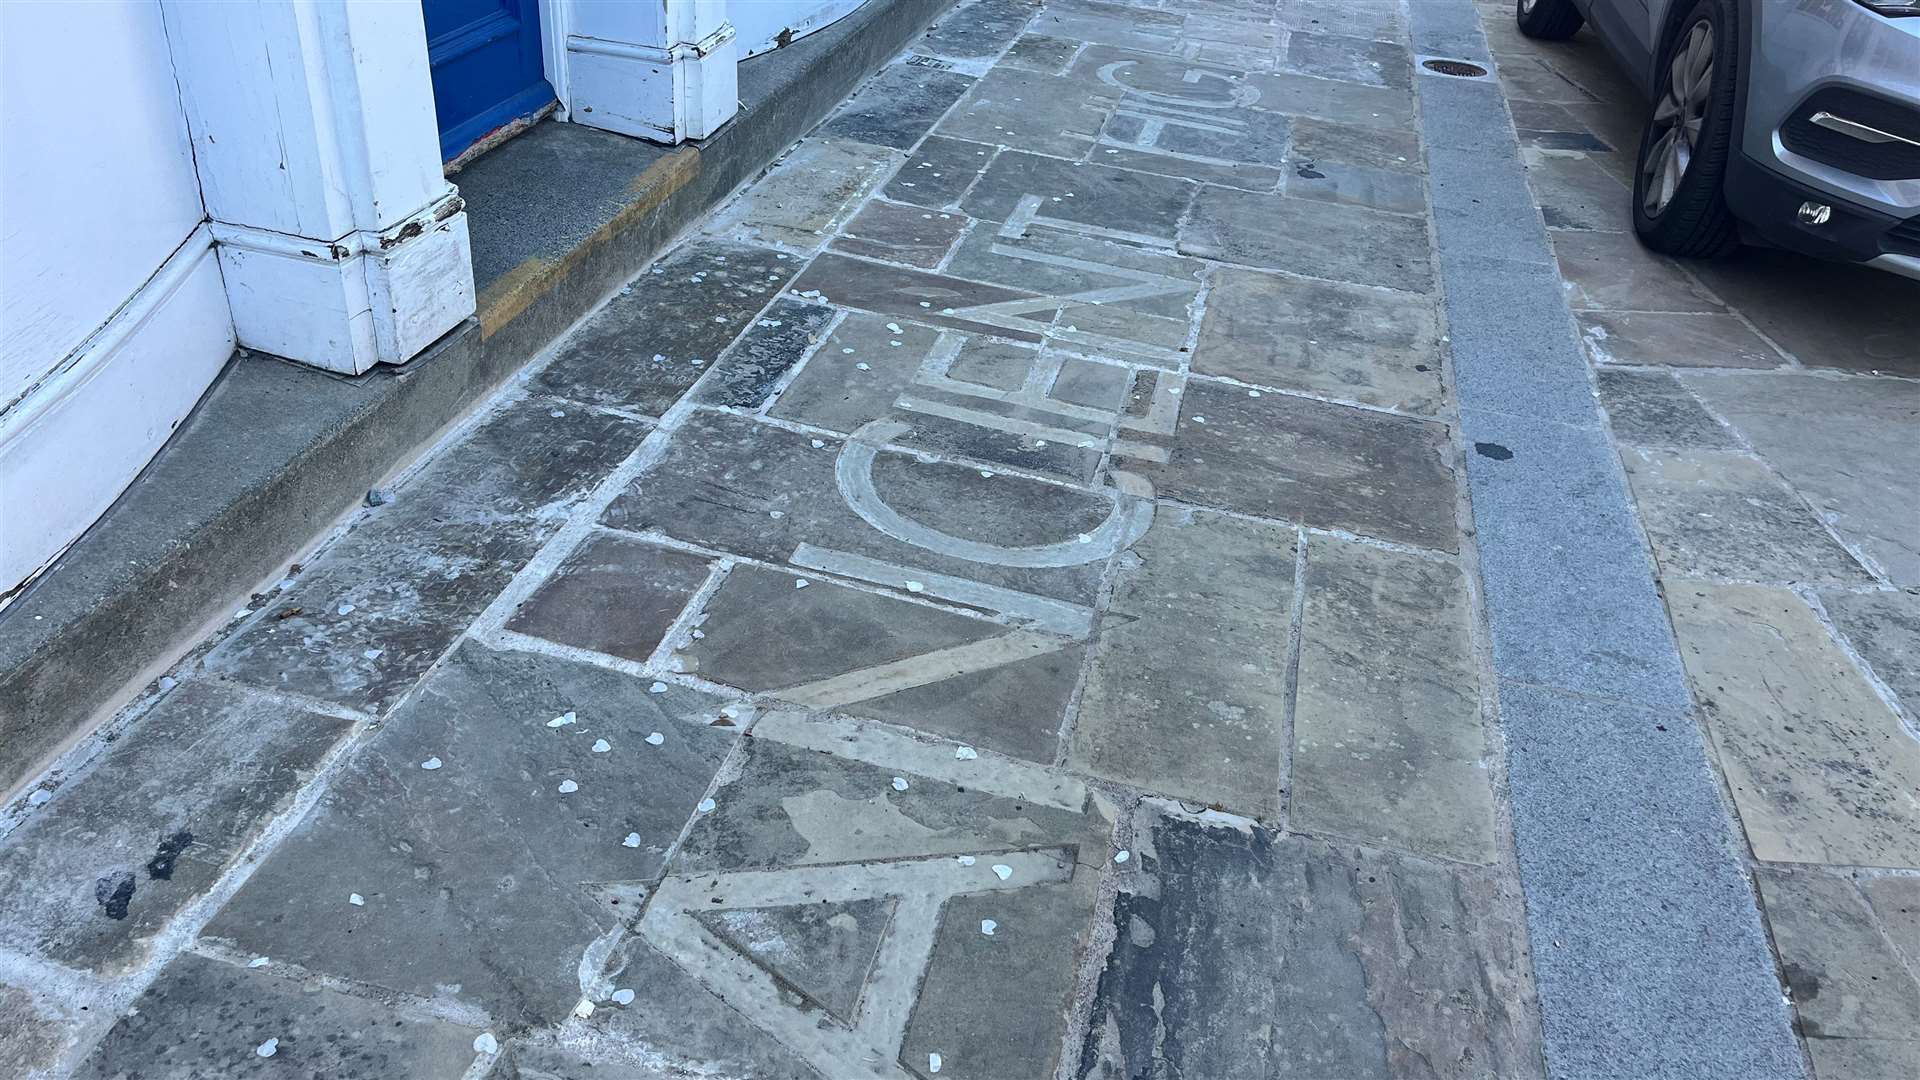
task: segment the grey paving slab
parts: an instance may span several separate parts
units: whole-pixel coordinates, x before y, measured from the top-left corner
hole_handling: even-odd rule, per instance
[[[1696,268],[1700,277],[1721,299],[1753,321],[1760,330],[1807,367],[1920,376],[1920,309],[1914,302],[1919,289],[1912,280],[1860,267],[1815,263],[1793,253],[1746,248],[1722,262],[1705,263]]]
[[[1747,454],[1699,450],[1626,449],[1621,452],[1641,516],[1661,568],[1668,574],[1770,582],[1867,583],[1873,579],[1823,527],[1803,501]]]
[[[916,51],[937,56],[966,59],[994,57],[1011,44],[1041,7],[1039,0],[975,0],[952,7],[913,46]]]
[[[1550,1076],[1744,1080],[1751,1077],[1805,1078],[1808,1074],[1784,1002],[1763,926],[1689,707],[1645,708],[1504,682],[1499,692],[1520,875],[1525,891],[1532,965],[1541,996],[1547,1067]]]
[[[1397,43],[1297,30],[1290,34],[1280,64],[1283,70],[1310,76],[1355,82],[1405,91],[1411,87],[1412,72],[1411,59],[1405,47]]]
[[[774,300],[721,357],[712,374],[699,384],[692,398],[699,403],[752,410],[767,404],[784,376],[810,352],[825,334],[836,313],[831,307],[781,297]]]
[[[978,81],[934,130],[937,135],[1068,158],[1079,158],[1092,146],[1120,90],[1010,66],[996,66]],[[1043,28],[1045,14],[1034,25]]]
[[[926,269],[936,268],[958,239],[968,220],[964,215],[875,200],[867,203],[843,229],[841,237],[833,242],[834,249],[865,257],[906,263]]]
[[[904,158],[900,151],[849,138],[812,137],[795,144],[767,173],[719,209],[703,227],[702,232],[752,243],[773,244],[810,251],[825,243],[828,234],[855,211],[861,202],[890,177]],[[656,283],[641,279],[642,287]]]
[[[1038,197],[1042,204],[1037,211],[1050,218],[1165,238],[1170,242],[1197,186],[1177,178],[1163,178],[1097,164],[1068,162],[1038,154],[1007,150],[997,157],[960,205],[969,215],[994,221],[1008,221],[1025,198]]]
[[[1471,458],[1467,469],[1496,670],[1504,678],[1646,705],[1676,707],[1687,702],[1682,669],[1655,585],[1654,569],[1639,525],[1630,512],[1614,446],[1598,428],[1577,429],[1525,417],[1468,410],[1461,419]]]
[[[433,664],[561,525],[568,509],[586,496],[646,436],[648,424],[529,397],[507,405],[441,454],[395,492],[395,501],[372,513],[332,545],[236,634],[207,654],[206,669],[258,685],[292,690],[371,712],[384,712]]]
[[[1043,34],[1027,33],[1017,39],[1000,60],[1002,66],[1031,70],[1047,74],[1058,74],[1066,70],[1082,46],[1080,41]]]
[[[995,334],[1015,340],[1038,342],[1052,312],[1048,311],[1023,319],[984,321],[974,318],[968,309],[1033,298],[1030,293],[933,273],[885,265],[828,253],[818,256],[792,285],[797,291],[818,292],[835,304],[978,333]],[[1033,322],[1031,330],[1023,322]]]
[[[111,977],[128,973],[147,960],[154,940],[184,907],[206,893],[313,776],[326,755],[354,726],[347,721],[274,703],[237,688],[192,681],[175,689],[108,746],[102,759],[14,830],[0,850],[0,889],[11,898],[0,924],[0,942],[14,950]]]
[[[1066,3],[1050,2],[1028,28],[1033,31],[1074,40],[1171,53],[1178,51],[1179,35],[1184,21],[1180,14],[1101,0],[1070,0]]]
[[[1594,94],[1561,73],[1553,66],[1534,57],[1509,56],[1502,58],[1497,74],[1508,97],[1518,100],[1554,103],[1589,103],[1598,100]]]
[[[1920,983],[1892,951],[1852,881],[1813,872],[1790,873],[1764,868],[1756,874],[1796,1016],[1819,1080],[1848,1078],[1912,1076],[1920,1066]]]
[[[1568,304],[1576,310],[1600,310],[1675,312],[1708,312],[1722,310],[1722,305],[1697,285],[1673,260],[1648,252],[1630,232],[1555,231],[1552,244],[1568,289]]]
[[[534,377],[534,385],[563,398],[660,415],[680,397],[800,268],[799,260],[781,252],[712,238],[689,243],[666,257],[567,338],[551,362]],[[681,317],[690,309],[704,313],[699,319]]]
[[[1586,154],[1535,151],[1527,155],[1528,178],[1547,228],[1559,230],[1625,231],[1631,227],[1631,189]]]
[[[1290,120],[1278,112],[1249,108],[1259,92],[1246,84],[1244,71],[1195,61],[1195,56],[1171,57],[1090,44],[1076,58],[1069,77],[1094,87],[1095,92],[1117,91],[1121,96],[1101,136],[1094,160],[1107,164],[1261,190],[1271,190],[1277,183],[1289,144]]]
[[[1292,605],[1295,533],[1284,527],[1209,514],[1164,511],[1118,572],[1109,611],[1125,621],[1110,620],[1097,638],[1068,758],[1069,768],[1263,819],[1272,819],[1280,812],[1286,711],[1286,665]]]
[[[1085,1078],[1207,1077],[1528,1076],[1543,1073],[1524,969],[1525,944],[1515,897],[1479,875],[1409,858],[1198,818],[1175,811],[1148,809],[1138,836],[1140,870],[1124,879],[1114,907],[1115,946],[1099,978],[1091,1024],[1075,1075]]]
[[[1517,161],[1487,150],[1430,147],[1428,152],[1435,241],[1443,259],[1484,262],[1502,261],[1550,267],[1552,259],[1524,171]],[[1494,213],[1490,207],[1514,207],[1510,212]]]
[[[1920,878],[1909,875],[1876,875],[1854,877],[1868,901],[1883,932],[1912,966],[1920,958]]]
[[[881,70],[847,101],[816,133],[822,136],[850,139],[905,151],[919,141],[961,96],[976,84],[971,76],[919,65],[896,63]]]
[[[1453,550],[1457,544],[1452,476],[1446,453],[1446,429],[1440,424],[1275,393],[1252,397],[1246,389],[1197,379],[1187,384],[1167,463],[1139,460],[1127,466],[1152,480],[1162,495],[1194,504],[1324,527],[1441,550]]]
[[[1034,349],[989,338],[950,336],[922,325],[857,313],[845,319],[770,412],[774,416],[850,434],[871,421],[892,417],[912,426],[894,441],[903,445],[1084,481],[1093,478],[1110,424],[1048,412],[1046,399],[1028,403],[1008,399],[1042,358]],[[1004,384],[982,386],[971,369],[990,366],[1014,376]],[[937,358],[952,357],[944,378],[929,377],[927,369]]]
[[[1305,833],[1330,834],[1413,854],[1483,864],[1495,862],[1494,803],[1486,763],[1488,745],[1481,719],[1465,580],[1454,565],[1330,537],[1309,538],[1293,733],[1290,823]]]
[[[834,468],[840,447],[764,424],[714,413],[692,416],[660,462],[612,504],[603,520],[616,529],[660,532],[677,539],[777,563],[787,563],[800,545],[855,553],[908,569],[916,568],[1081,604],[1090,604],[1098,590],[1098,570],[1085,564],[1056,567],[1012,567],[970,561],[899,541],[867,524],[838,495]],[[1110,500],[1099,495],[1002,474],[984,476],[973,466],[918,461],[906,454],[879,453],[873,471],[876,489],[898,513],[963,540],[1023,547],[1070,541],[1098,526],[1110,513]]]
[[[903,203],[935,208],[952,207],[987,166],[997,150],[997,146],[931,134],[923,140],[882,190],[886,198]]]
[[[1285,5],[1277,5],[1272,12],[1275,23],[1285,29],[1333,34],[1382,41],[1400,41],[1407,32],[1407,12],[1400,5],[1385,3],[1354,4],[1340,0],[1293,0]]]
[[[1557,279],[1541,266],[1498,259],[1485,259],[1448,252],[1441,259],[1447,283],[1446,313],[1456,394],[1460,401],[1480,410],[1548,420],[1576,426],[1598,425],[1591,379],[1568,320]]]
[[[1281,192],[1290,197],[1353,205],[1402,214],[1419,214],[1427,208],[1424,182],[1416,175],[1376,168],[1312,160],[1296,160],[1283,175]]]
[[[11,1076],[41,1075],[52,1068],[80,1037],[81,1009],[62,1005],[29,989],[0,983],[0,1070]]]
[[[459,1080],[474,1060],[477,1030],[442,1020],[399,1016],[387,1005],[278,977],[269,970],[245,969],[187,953],[170,963],[73,1073],[76,1077],[172,1080],[207,1077],[297,1076],[314,1080],[372,1080],[400,1075],[435,1080]]]
[[[1285,113],[1318,117],[1343,123],[1385,128],[1404,129],[1412,124],[1413,112],[1411,96],[1400,91],[1285,72],[1271,74],[1255,73],[1248,75],[1248,84],[1260,92],[1254,107]]]
[[[1675,629],[1723,771],[1755,856],[1766,861],[1920,868],[1920,809],[1910,795],[1920,788],[1920,744],[1852,666],[1802,600],[1785,589],[1675,581],[1667,589]]]
[[[505,628],[570,646],[645,662],[708,575],[708,561],[697,556],[609,534],[598,534],[584,541],[510,617]]]
[[[1734,451],[1740,449],[1731,432],[1721,425],[1671,373],[1657,371],[1600,370],[1595,374],[1598,392],[1616,440],[1630,446],[1680,450],[1698,449]]]
[[[1427,232],[1423,222],[1361,207],[1244,192],[1221,187],[1202,188],[1180,230],[1180,252],[1327,279],[1427,293],[1433,289]]]
[[[315,972],[424,997],[448,997],[512,1026],[557,1022],[579,999],[582,951],[619,922],[620,908],[602,903],[601,891],[639,888],[660,873],[667,851],[700,801],[738,731],[713,725],[719,700],[681,687],[654,694],[643,679],[534,654],[498,652],[467,644],[448,661],[330,784],[319,804],[206,927],[204,936],[244,954],[268,956]]]
[[[1680,313],[1583,311],[1576,314],[1584,342],[1595,363],[1649,366],[1773,368],[1785,363],[1781,355],[1733,315],[1718,313]]]
[[[729,946],[755,961],[836,1019],[850,1025],[858,1020],[856,1007],[897,905],[892,898],[878,897],[838,903],[823,901],[756,908],[740,908],[700,914],[699,921]]]
[[[1313,118],[1301,118],[1293,125],[1292,156],[1318,163],[1335,162],[1400,172],[1419,173],[1424,169],[1418,138],[1414,131],[1344,123]]]
[[[1248,382],[1428,414],[1437,412],[1444,400],[1438,311],[1430,298],[1405,293],[1336,284],[1228,268],[1215,274],[1192,361],[1194,371],[1233,377]]]
[[[1818,511],[1839,536],[1874,561],[1891,582],[1904,586],[1920,585],[1920,530],[1914,505],[1915,477],[1920,475],[1920,440],[1912,437],[1920,428],[1920,383],[1901,380],[1842,379],[1783,372],[1776,376],[1738,374],[1716,379],[1689,375],[1683,380]]]
[[[1420,79],[1421,129],[1423,140],[1430,150],[1466,151],[1487,156],[1489,162],[1506,166],[1513,163],[1509,98],[1503,97],[1498,86],[1491,81],[1435,77],[1423,74]]]
[[[1819,593],[1822,606],[1849,646],[1864,659],[1875,676],[1896,694],[1911,716],[1920,716],[1920,594],[1915,591],[1861,593],[1833,590]]]

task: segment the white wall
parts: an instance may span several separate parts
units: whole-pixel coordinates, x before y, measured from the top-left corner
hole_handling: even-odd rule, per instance
[[[97,0],[83,3],[0,1],[0,595],[71,543],[114,500],[196,402],[233,350],[232,324],[208,233],[158,0]]]

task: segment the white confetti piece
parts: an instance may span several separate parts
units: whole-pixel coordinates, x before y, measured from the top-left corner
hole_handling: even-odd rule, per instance
[[[936,1052],[930,1052],[928,1055],[928,1069],[929,1073],[937,1073],[941,1071],[942,1065],[942,1058],[940,1054]]]
[[[653,731],[645,738],[645,742],[654,746],[661,746],[664,742],[664,736],[661,732]]]
[[[856,364],[856,368],[863,371],[870,370],[870,365],[864,362],[860,362]]]
[[[496,1037],[490,1032],[483,1032],[472,1041],[472,1049],[478,1053],[491,1055],[497,1053],[499,1048]]]
[[[564,418],[566,415],[565,411],[560,409],[554,409],[549,412],[550,417],[557,418]]]
[[[1257,398],[1261,396],[1261,391],[1255,390],[1248,390],[1248,396],[1252,398]]]
[[[824,441],[819,439],[810,439],[810,444],[814,449],[823,448],[825,445]]]
[[[899,324],[892,322],[886,323],[886,328],[892,333],[898,334],[903,332]]]
[[[851,347],[843,347],[841,351],[844,354],[853,354],[855,351],[855,349]]]
[[[702,813],[708,813],[713,811],[716,806],[715,800],[711,798],[706,798],[699,803],[697,809]]]
[[[806,579],[801,578],[796,579],[795,586],[796,589],[803,589],[809,586],[810,582]]]
[[[268,1039],[255,1048],[256,1055],[262,1058],[269,1058],[277,1054],[278,1042],[277,1037]]]
[[[350,614],[356,609],[356,605],[349,603],[342,603],[336,609],[337,614],[343,616]]]
[[[1203,416],[1195,416],[1192,421],[1196,424],[1204,425],[1207,419]]]
[[[930,308],[931,306],[930,302],[922,301],[917,304],[922,308]],[[923,217],[930,217],[930,215],[923,215]]]
[[[592,752],[597,753],[606,753],[611,751],[612,746],[606,739],[599,739],[592,745]]]
[[[980,932],[986,936],[994,936],[997,929],[997,922],[992,919],[982,919],[980,923]]]
[[[655,354],[653,357],[653,363],[664,363],[667,358],[662,354]]]
[[[666,693],[669,687],[664,682],[654,681],[649,688],[649,693],[656,694]]]
[[[258,956],[249,961],[248,968],[258,968],[267,966],[271,962],[268,956]]]
[[[442,760],[438,756],[433,756],[421,762],[420,768],[427,771],[434,771],[442,768],[443,764]]]
[[[992,471],[986,470],[980,470],[979,474],[983,478],[991,478],[995,475]]]
[[[45,789],[38,789],[29,796],[27,801],[30,806],[36,806],[43,805],[51,799],[52,793]]]
[[[1010,879],[1014,870],[1009,866],[1004,864],[995,864],[991,868],[998,878],[1003,881]]]
[[[899,340],[889,340],[889,346],[897,348],[902,346],[902,342]]]
[[[363,657],[368,660],[377,660],[384,654],[384,650],[380,649],[369,649],[362,652]]]
[[[616,990],[611,996],[611,1000],[615,1003],[622,1006],[630,1005],[635,999],[635,991],[629,988],[622,988]]]
[[[253,614],[253,609],[249,608],[241,608],[235,612],[233,617],[235,620],[244,618]]]
[[[961,855],[957,857],[958,863],[963,866],[973,866],[976,862],[976,858],[971,855]]]
[[[974,760],[978,758],[978,753],[974,748],[967,746],[961,746],[955,750],[955,758],[958,760]]]
[[[622,846],[629,848],[636,848],[640,847],[642,841],[640,835],[636,832],[631,832],[622,840]]]
[[[562,782],[558,785],[558,792],[564,794],[569,794],[575,792],[579,789],[579,785],[573,780],[569,779]]]
[[[891,785],[895,791],[905,791],[909,789],[909,783],[904,777],[894,776],[891,781]]]
[[[1113,861],[1117,864],[1125,864],[1131,857],[1131,852],[1125,849],[1121,849],[1115,855]]]
[[[585,999],[581,999],[576,1006],[574,1010],[574,1014],[583,1019],[591,1016],[595,1008],[592,1002]]]
[[[576,723],[577,717],[574,712],[570,711],[548,721],[545,725],[549,728],[555,729]]]
[[[361,894],[355,893],[351,893],[348,900],[349,904],[353,906],[365,906],[365,900]]]
[[[906,588],[909,592],[918,593],[924,591],[925,587],[924,583],[913,580],[909,580],[904,583]]]

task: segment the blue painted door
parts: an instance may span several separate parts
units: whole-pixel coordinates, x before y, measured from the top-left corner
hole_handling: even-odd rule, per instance
[[[539,0],[422,0],[443,158],[452,159],[488,133],[553,101],[555,96],[543,73]]]

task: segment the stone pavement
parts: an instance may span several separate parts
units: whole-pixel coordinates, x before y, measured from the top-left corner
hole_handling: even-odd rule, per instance
[[[1484,465],[1531,449],[1476,439],[1458,369],[1483,328],[1448,263],[1451,158],[1414,57],[1441,6],[1373,0],[972,0],[926,36],[394,486],[13,805],[0,851],[0,1072],[108,1076],[963,1078],[986,1080],[1802,1075],[1769,955],[1749,1057],[1678,1054],[1661,1069],[1584,1069],[1593,1045],[1672,1047],[1678,1030],[1607,1026],[1673,1004],[1659,988],[1534,981],[1542,949],[1605,957],[1633,942],[1542,939],[1616,884],[1540,877],[1541,853],[1627,843],[1591,823],[1528,846],[1557,791],[1541,783],[1535,682],[1514,681],[1510,621],[1488,621],[1488,593],[1509,571],[1483,565],[1547,487],[1486,487]],[[1762,901],[1821,1076],[1869,1075],[1912,1045],[1915,899],[1911,713],[1917,631],[1891,474],[1842,467],[1821,448],[1873,445],[1880,470],[1910,381],[1821,375],[1778,334],[1700,285],[1688,356],[1832,394],[1829,442],[1788,439],[1769,386],[1592,351],[1679,632],[1629,660],[1693,673],[1717,760],[1761,868],[1756,898],[1745,854],[1706,911],[1757,927]],[[1553,317],[1595,342],[1662,341],[1629,282],[1580,270],[1581,253],[1638,266],[1597,215],[1580,222],[1545,216],[1573,287]],[[1606,685],[1548,716],[1586,738],[1655,705]],[[1690,809],[1689,843],[1730,822],[1705,773],[1648,796]],[[1599,97],[1545,140],[1603,171]],[[1678,969],[1719,930],[1635,913]],[[1606,754],[1550,744],[1574,806]],[[1539,131],[1519,83],[1507,88],[1530,163]],[[1523,59],[1489,7],[1486,33],[1506,73]],[[1688,746],[1692,706],[1660,701]]]

